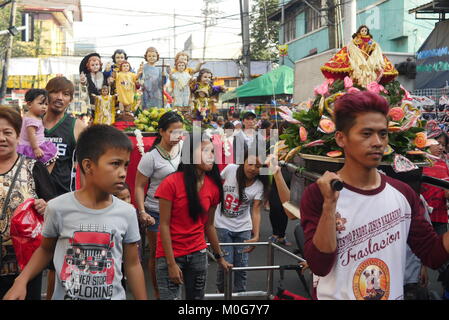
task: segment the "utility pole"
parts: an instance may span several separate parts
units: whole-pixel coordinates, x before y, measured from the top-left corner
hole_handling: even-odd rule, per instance
[[[205,17],[204,24],[204,30],[203,45],[203,49],[202,58],[203,62],[205,60],[206,42],[206,37],[208,24],[209,6],[209,2],[210,1],[206,0],[205,3],[206,6],[204,12]]]
[[[281,26],[282,30],[281,37],[281,44],[284,45],[285,43],[285,31],[286,33],[285,26],[285,14],[284,5],[284,1],[282,0],[281,15]],[[284,65],[285,58],[282,55],[281,62],[282,60],[281,64]]]
[[[173,48],[174,52],[173,50],[173,57],[175,57],[176,53],[176,9],[174,9],[173,20],[173,37],[174,41]]]
[[[244,0],[240,0],[241,15],[242,27],[242,34],[243,48],[242,52],[243,68],[243,83],[249,82],[251,80],[250,65],[251,61],[250,52],[250,43],[249,20],[249,0]],[[242,2],[243,1],[243,5]]]
[[[14,36],[10,33],[9,35],[6,53],[4,62],[3,67],[2,77],[2,81],[0,89],[0,95],[1,103],[4,104],[5,102],[6,91],[7,87],[9,62],[11,57],[13,41]],[[11,3],[12,3],[10,17],[9,28],[11,31],[11,28],[15,27],[15,19],[17,8],[17,4],[16,0],[12,0]]]
[[[336,8],[335,4],[335,0],[327,0],[326,4],[328,9],[327,13],[328,29],[329,49],[333,49],[337,47],[337,43],[336,28],[336,21],[335,16],[336,18],[336,12],[335,8]]]
[[[344,16],[345,14],[344,25],[343,30],[344,44],[347,44],[352,38],[352,34],[356,32],[356,1],[354,0],[345,0],[344,5]]]

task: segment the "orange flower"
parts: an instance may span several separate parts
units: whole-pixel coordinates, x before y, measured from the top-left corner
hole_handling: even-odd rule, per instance
[[[425,132],[418,132],[415,137],[414,142],[415,146],[419,148],[424,148],[426,145],[427,140],[427,136]]]
[[[308,135],[307,130],[303,127],[301,126],[299,129],[299,133],[300,141],[303,142],[307,140]]]
[[[403,119],[405,115],[405,114],[402,108],[400,107],[393,107],[395,108],[391,108],[388,114],[394,122],[395,121],[399,121]]]
[[[332,120],[325,118],[324,118],[320,120],[319,124],[319,128],[325,133],[329,134],[335,131],[336,128],[335,125]]]

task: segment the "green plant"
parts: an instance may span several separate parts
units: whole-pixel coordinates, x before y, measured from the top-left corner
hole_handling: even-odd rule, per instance
[[[280,137],[291,151],[296,148],[296,152],[323,156],[339,154],[331,151],[343,151],[336,143],[332,126],[324,126],[321,124],[325,121],[327,125],[332,121],[333,117],[334,102],[342,95],[347,94],[343,80],[337,80],[330,84],[328,90],[322,94],[316,94],[314,102],[310,108],[296,111],[290,113],[284,109],[285,114],[281,114],[286,120],[290,122],[287,128]],[[380,94],[384,96],[390,104],[390,108],[396,108],[403,117],[393,122],[390,120],[389,129],[389,142],[392,152],[386,152],[383,161],[388,162],[392,162],[395,155],[398,154],[406,157],[413,162],[421,162],[426,159],[423,154],[409,154],[409,152],[416,149],[415,141],[417,133],[425,131],[425,121],[419,120],[419,112],[413,108],[411,104],[403,101],[405,92],[398,81],[392,81],[386,85]],[[307,134],[303,132],[302,141],[300,134],[300,127],[304,128]],[[363,91],[367,89],[355,85],[356,89]]]

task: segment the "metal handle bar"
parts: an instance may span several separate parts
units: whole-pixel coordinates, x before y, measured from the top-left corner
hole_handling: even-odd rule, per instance
[[[287,167],[292,169],[297,173],[311,180],[315,181],[319,179],[322,175],[321,175],[317,173],[305,170],[300,170],[300,168],[290,163],[286,163],[285,161],[279,161],[280,166],[283,167]],[[343,182],[337,179],[334,179],[330,181],[331,188],[336,191],[339,191],[343,189]]]

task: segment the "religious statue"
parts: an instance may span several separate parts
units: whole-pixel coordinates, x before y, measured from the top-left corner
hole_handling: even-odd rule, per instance
[[[398,75],[398,72],[389,60],[383,53],[378,43],[374,41],[366,25],[361,25],[353,36],[351,41],[330,59],[325,65],[321,67],[321,71],[327,79],[343,79],[347,76],[353,79],[355,83],[366,88],[371,82],[377,82],[383,84],[390,82]]]

